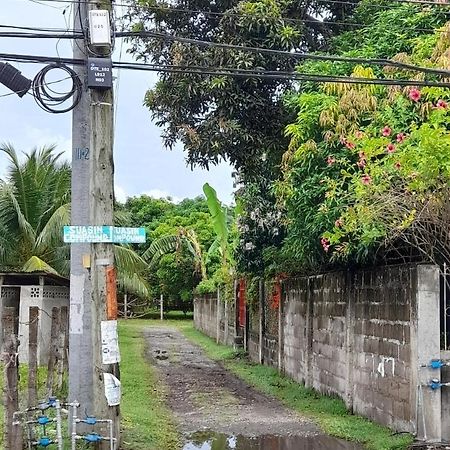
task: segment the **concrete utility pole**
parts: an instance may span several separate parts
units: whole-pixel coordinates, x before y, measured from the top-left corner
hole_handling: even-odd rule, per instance
[[[71,244],[70,271],[70,323],[69,346],[69,401],[77,401],[83,405],[83,411],[93,415],[93,391],[92,374],[93,368],[91,314],[91,287],[89,270],[83,266],[83,257],[90,257],[90,244],[82,243]],[[89,120],[90,106],[90,94],[86,87],[87,71],[87,65],[77,65],[73,67],[83,84],[83,90],[81,100],[72,112],[72,160],[71,203],[71,225],[90,225],[90,161],[91,156],[90,145],[90,125]],[[74,30],[79,31],[87,25],[88,15],[87,2],[80,0],[74,6]],[[87,60],[87,50],[84,38],[73,41],[73,58]]]
[[[110,326],[117,317],[116,279],[114,265],[113,243],[97,243],[87,244],[77,243],[71,245],[71,283],[69,393],[71,401],[78,401],[81,406],[80,410],[99,419],[112,419],[115,439],[119,448],[119,429],[120,425],[119,406],[109,406],[105,391],[105,384],[110,385],[111,381],[119,378],[119,364],[104,364],[102,354],[102,323]],[[72,225],[113,225],[113,206],[114,202],[113,181],[113,97],[112,88],[100,89],[95,88],[87,90],[87,58],[91,49],[87,48],[87,31],[89,15],[89,3],[85,0],[79,0],[75,6],[74,29],[83,31],[85,39],[74,42],[74,58],[86,59],[86,65],[76,69],[84,87],[82,100],[74,110],[73,117],[72,197]],[[110,46],[94,48],[96,57],[110,58]],[[110,443],[105,440],[96,444],[96,449],[105,450],[110,448]],[[112,10],[112,0],[104,0],[100,6],[105,10]],[[96,429],[99,434],[108,436],[108,426]]]

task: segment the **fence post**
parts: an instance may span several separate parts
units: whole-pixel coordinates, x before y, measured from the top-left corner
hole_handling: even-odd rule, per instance
[[[38,340],[39,318],[39,307],[29,307],[29,334],[28,367],[28,407],[32,407],[36,405],[37,401],[37,381],[38,359]]]
[[[48,398],[53,395],[54,372],[55,368],[55,364],[57,359],[59,334],[60,326],[60,309],[56,307],[53,307],[52,310],[51,326],[50,345],[50,351],[48,364],[47,385],[46,383],[47,393]]]
[[[126,291],[124,294],[124,319],[127,319],[128,317],[128,295]]]
[[[19,407],[18,396],[18,348],[17,329],[18,321],[16,308],[12,307],[4,307],[2,317],[2,330],[4,373],[4,379],[3,402],[5,410],[4,417],[5,431],[4,450],[22,450],[22,429],[20,425],[14,423],[14,413],[18,411]]]
[[[164,319],[164,308],[163,304],[164,298],[162,293],[160,296],[160,320],[163,321]]]
[[[62,306],[60,310],[60,322],[59,337],[58,350],[57,373],[57,387],[59,391],[63,387],[64,372],[68,364],[66,363],[67,359],[68,337],[68,328],[69,324],[68,319],[68,310],[67,306]]]
[[[220,288],[217,288],[216,303],[216,343],[219,344],[220,338]]]
[[[264,279],[259,279],[259,289],[258,293],[259,305],[259,363],[263,365],[264,359],[264,347],[265,325],[265,300]]]

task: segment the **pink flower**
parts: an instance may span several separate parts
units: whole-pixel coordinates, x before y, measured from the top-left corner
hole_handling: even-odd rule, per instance
[[[398,170],[400,170],[401,166],[401,164],[398,160],[394,165],[394,167]]]
[[[343,225],[343,221],[341,219],[337,219],[335,222],[335,226],[338,228],[339,228]]]
[[[372,179],[369,174],[364,174],[361,179],[361,180],[364,185],[368,185],[371,184],[372,180]]]
[[[364,137],[364,133],[363,132],[358,130],[358,131],[355,132],[355,137],[358,139],[360,139]]]
[[[353,149],[355,148],[355,144],[349,141],[346,141],[345,146],[349,149]]]
[[[409,97],[412,101],[417,102],[420,100],[421,96],[421,95],[420,91],[416,88],[411,88],[409,92]]]
[[[385,126],[381,131],[381,134],[386,137],[391,135],[392,130],[391,129],[389,126]]]
[[[320,242],[322,246],[324,251],[327,252],[328,252],[330,245],[330,241],[326,238],[322,237]]]
[[[358,154],[359,158],[364,159],[365,159],[366,155],[364,151],[360,151]]]
[[[327,165],[331,166],[332,165],[336,162],[335,158],[331,156],[328,156],[327,161]]]
[[[439,99],[437,103],[437,108],[443,109],[447,109],[448,105],[449,104],[445,101],[441,99]]]
[[[357,166],[360,168],[364,168],[366,165],[366,160],[362,158],[357,162]]]
[[[391,143],[387,145],[386,150],[389,153],[394,153],[396,150],[396,148],[394,144]]]
[[[396,139],[398,143],[399,143],[403,142],[406,138],[406,135],[403,133],[398,133]]]

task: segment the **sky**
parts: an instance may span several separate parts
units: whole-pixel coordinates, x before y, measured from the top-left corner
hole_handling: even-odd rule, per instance
[[[211,167],[209,171],[187,167],[181,146],[171,151],[164,148],[160,137],[161,131],[152,121],[151,114],[143,105],[143,99],[146,91],[153,86],[157,79],[156,73],[121,70],[115,73],[115,99],[116,103],[114,160],[115,164],[115,190],[117,199],[123,201],[129,196],[144,194],[157,198],[170,196],[174,201],[202,195],[202,185],[207,182],[216,189],[219,199],[226,203],[232,203],[232,185],[231,168],[226,162],[216,167]],[[36,146],[56,144],[69,161],[71,156],[71,114],[50,114],[40,109],[30,94],[21,99],[16,95],[7,95],[10,91],[0,84],[0,143],[9,142],[18,150],[26,152]],[[40,2],[31,0],[3,0],[0,24],[7,25],[58,28],[72,27],[71,6],[63,3]],[[72,57],[72,50],[68,40],[58,42],[54,39],[22,39],[1,37],[1,53],[9,53]],[[35,64],[11,63],[28,78],[32,79],[42,66]],[[113,59],[131,61],[131,57],[126,53],[126,48],[118,38]],[[0,177],[4,176],[7,163],[6,157],[0,153]],[[55,74],[53,79],[61,78],[61,74]]]

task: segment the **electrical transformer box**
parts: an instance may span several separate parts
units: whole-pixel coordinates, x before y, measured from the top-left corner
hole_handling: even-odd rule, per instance
[[[88,87],[94,89],[108,89],[112,88],[112,62],[110,58],[88,58]]]
[[[90,40],[90,44],[96,46],[111,46],[111,31],[109,11],[105,10],[89,10],[89,22]]]

